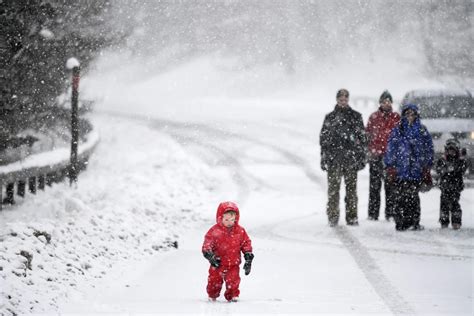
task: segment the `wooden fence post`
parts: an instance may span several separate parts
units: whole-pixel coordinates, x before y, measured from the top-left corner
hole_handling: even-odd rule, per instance
[[[52,186],[54,173],[48,173],[46,176],[46,182],[47,186],[51,187]]]
[[[36,194],[36,177],[29,177],[28,182],[28,184],[29,192],[33,194]]]
[[[26,196],[25,195],[26,182],[23,180],[19,180],[17,184],[17,195],[22,197]]]
[[[8,183],[6,187],[6,198],[5,196],[6,201],[5,202],[10,204],[14,204],[15,203],[14,198],[14,183]]]
[[[43,191],[45,190],[45,175],[43,174],[38,177],[38,188]]]

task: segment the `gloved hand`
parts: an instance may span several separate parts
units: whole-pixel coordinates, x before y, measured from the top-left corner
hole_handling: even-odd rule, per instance
[[[359,171],[363,170],[365,167],[365,166],[367,163],[366,159],[358,161],[355,165],[356,170]]]
[[[394,183],[396,181],[397,177],[397,172],[395,167],[389,167],[385,169],[386,174],[386,178],[389,183]]]
[[[357,171],[360,171],[364,169],[369,160],[369,155],[368,150],[362,147],[363,148],[358,149],[354,154],[354,156],[356,159],[354,166]]]
[[[244,254],[245,263],[243,267],[244,271],[245,271],[245,275],[249,275],[250,274],[252,261],[254,257],[254,254],[249,252]]]
[[[432,186],[433,184],[433,182],[431,174],[430,168],[425,167],[424,169],[423,167],[422,179],[423,183],[428,186]]]
[[[433,180],[431,174],[430,168],[426,167],[422,169],[422,179],[419,190],[421,191],[419,192],[428,192],[433,186]]]
[[[326,155],[322,153],[321,156],[320,162],[320,166],[323,171],[327,171],[328,169],[328,164],[327,162]]]
[[[211,265],[212,266],[216,268],[220,267],[221,259],[211,252],[203,252],[204,257],[208,260]]]

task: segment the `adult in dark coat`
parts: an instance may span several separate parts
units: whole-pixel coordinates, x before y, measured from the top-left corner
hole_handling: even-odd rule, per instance
[[[322,170],[327,171],[328,179],[328,194],[327,213],[330,226],[337,226],[339,218],[339,201],[341,180],[344,178],[346,189],[345,205],[346,207],[346,214],[345,218],[348,225],[358,225],[357,202],[358,204],[357,189],[357,172],[363,169],[366,163],[366,155],[367,141],[361,114],[350,107],[348,103],[349,99],[349,93],[346,89],[342,89],[337,92],[336,98],[337,103],[333,111],[326,115],[320,134],[321,158],[321,166]]]
[[[367,124],[366,131],[369,143],[369,165],[370,179],[368,213],[368,220],[378,220],[380,208],[380,195],[383,181],[385,193],[385,217],[388,221],[394,215],[394,188],[384,177],[384,169],[383,158],[386,151],[389,136],[393,128],[398,125],[400,119],[400,115],[392,110],[392,104],[393,100],[391,95],[388,91],[384,91],[379,98],[379,106],[378,110],[371,114]]]
[[[398,126],[392,130],[388,142],[388,147],[384,159],[387,176],[390,182],[394,184],[396,188],[395,215],[396,230],[405,230],[409,228],[416,230],[424,229],[420,222],[420,215],[421,211],[420,206],[419,192],[422,182],[426,182],[431,179],[430,170],[433,163],[433,155],[434,155],[432,138],[426,127],[422,125],[418,113],[418,109],[416,105],[412,104],[403,105],[402,112],[402,117]]]

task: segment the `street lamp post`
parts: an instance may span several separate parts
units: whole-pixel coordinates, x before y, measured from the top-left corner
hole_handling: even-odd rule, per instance
[[[78,167],[78,148],[79,136],[78,113],[78,103],[80,72],[80,64],[78,60],[74,58],[70,58],[67,62],[67,68],[72,70],[72,87],[71,110],[71,147],[70,164],[69,173],[70,185],[77,183]]]

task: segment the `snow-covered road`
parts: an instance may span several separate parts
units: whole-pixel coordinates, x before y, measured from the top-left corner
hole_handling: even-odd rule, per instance
[[[129,70],[142,71],[144,65],[132,63],[104,69],[84,81],[85,95],[99,100],[93,120],[101,135],[101,142],[75,189],[61,183],[40,194],[17,200],[17,206],[0,211],[0,310],[7,315],[28,313],[95,314],[99,313],[130,314],[146,313],[183,314],[416,314],[473,315],[474,188],[468,188],[462,193],[463,226],[459,231],[441,230],[438,223],[439,189],[421,195],[423,231],[396,232],[392,222],[366,220],[368,196],[368,167],[359,173],[358,188],[359,227],[328,227],[326,213],[326,174],[319,169],[318,135],[325,114],[333,109],[335,90],[344,86],[356,90],[355,94],[376,96],[388,86],[398,100],[402,93],[418,85],[434,84],[392,61],[368,65],[373,75],[359,81],[362,70],[348,70],[349,65],[342,65],[321,78],[317,84],[289,84],[285,76],[271,68],[253,69],[245,73],[229,74],[207,58],[187,63],[166,73],[129,79]],[[205,289],[208,265],[200,251],[204,234],[214,222],[217,205],[223,200],[234,200],[241,208],[241,221],[253,241],[255,258],[251,275],[242,277],[240,302],[230,304],[221,299],[216,303],[208,303]],[[366,120],[375,109],[365,106],[358,109]],[[22,251],[33,255],[30,270]],[[51,240],[46,240],[39,232],[49,232]],[[379,69],[391,74],[388,79]]]
[[[366,221],[368,187],[367,169],[361,172],[359,180],[359,228],[342,225],[336,229],[328,228],[325,213],[325,174],[318,170],[316,138],[318,130],[305,129],[305,125],[278,124],[278,118],[256,123],[227,120],[222,124],[207,124],[134,117],[133,121],[170,136],[191,155],[196,156],[209,166],[219,183],[215,188],[213,201],[201,201],[207,207],[206,214],[200,214],[206,221],[193,223],[180,237],[178,250],[160,254],[136,266],[118,266],[97,287],[70,301],[61,308],[62,312],[87,313],[98,312],[192,314],[286,313],[391,314],[470,314],[472,307],[473,222],[471,213],[465,212],[463,229],[457,233],[451,230],[441,231],[437,222],[439,191],[434,190],[422,196],[422,221],[427,229],[421,232],[396,232],[392,223]],[[207,264],[200,251],[203,235],[213,222],[218,201],[233,199],[240,205],[242,213],[241,222],[253,240],[256,258],[252,272],[248,277],[242,275],[241,300],[238,304],[228,304],[222,299],[214,304],[206,301],[205,285],[207,274]],[[471,189],[465,192],[462,203],[466,207],[472,203]]]

